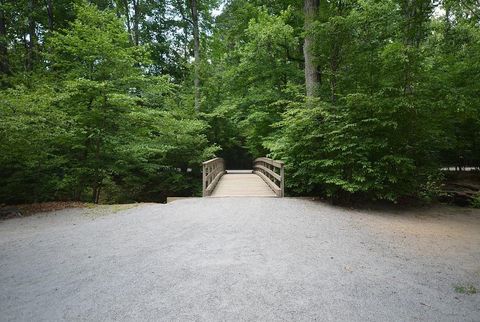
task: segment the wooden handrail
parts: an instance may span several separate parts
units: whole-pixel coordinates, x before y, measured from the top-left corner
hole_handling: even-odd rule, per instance
[[[276,193],[277,197],[284,197],[284,162],[263,157],[255,159],[253,166],[254,173],[260,176],[275,193]]]
[[[213,191],[216,185],[225,171],[224,158],[215,158],[210,160],[203,162],[202,181],[202,193],[204,197],[210,195]]]

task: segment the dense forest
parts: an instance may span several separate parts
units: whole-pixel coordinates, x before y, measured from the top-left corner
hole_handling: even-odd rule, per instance
[[[450,166],[480,166],[480,2],[476,0],[185,0],[0,0],[0,203],[16,203],[58,200],[77,200],[106,203],[140,201],[162,201],[168,195],[199,195],[201,187],[201,162],[216,155],[224,157],[229,168],[249,168],[254,157],[266,156],[285,161],[287,194],[321,196],[343,201],[358,200],[387,200],[395,202],[407,199],[429,200],[437,196],[443,177],[440,168]]]

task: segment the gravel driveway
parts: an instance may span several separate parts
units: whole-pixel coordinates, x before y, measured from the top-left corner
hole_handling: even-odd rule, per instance
[[[426,210],[402,211],[374,211],[345,209],[307,200],[286,198],[193,198],[166,204],[143,204],[130,209],[112,213],[108,210],[98,213],[89,209],[72,209],[0,222],[0,321],[78,321],[82,320],[177,321],[309,321],[313,320],[330,321],[480,321],[480,293],[468,294],[480,289],[480,212],[466,209],[439,207]]]

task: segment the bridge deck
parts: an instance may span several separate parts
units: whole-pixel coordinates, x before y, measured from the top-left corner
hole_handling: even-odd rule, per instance
[[[276,195],[274,191],[257,175],[252,173],[227,173],[228,174],[223,175],[219,181],[211,195],[211,197],[251,196],[270,197],[275,197]]]
[[[202,196],[207,197],[253,196],[268,197],[284,197],[284,170],[284,162],[263,157],[255,159],[252,170],[226,170],[224,158],[216,157],[202,163]]]

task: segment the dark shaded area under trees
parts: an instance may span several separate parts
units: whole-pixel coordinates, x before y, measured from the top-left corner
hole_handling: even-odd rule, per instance
[[[0,204],[59,200],[78,200],[98,202],[161,201],[168,195],[198,195],[200,188],[200,163],[215,155],[224,156],[229,168],[249,168],[253,158],[266,155],[283,160],[286,165],[286,186],[288,194],[324,196],[337,201],[431,199],[438,197],[444,177],[439,169],[449,166],[480,166],[480,3],[476,0],[451,1],[375,0],[279,0],[232,0],[224,2],[213,0],[117,0],[75,1],[0,0]]]

